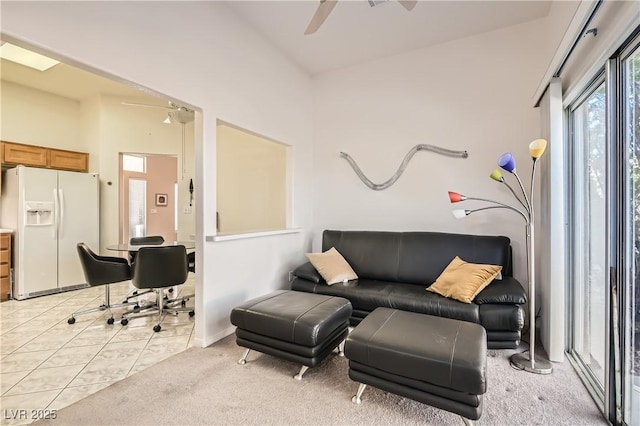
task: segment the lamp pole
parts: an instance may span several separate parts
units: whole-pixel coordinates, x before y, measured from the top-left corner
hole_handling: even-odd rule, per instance
[[[527,357],[522,353],[513,354],[510,358],[510,363],[512,367],[534,373],[539,374],[548,374],[552,373],[553,369],[551,362],[535,355],[536,329],[536,310],[535,289],[536,285],[535,262],[535,220],[533,202],[533,193],[536,164],[537,157],[532,157],[533,161],[530,191],[528,205],[528,213],[529,217],[526,227],[527,249],[528,280],[529,298],[529,356]]]
[[[500,167],[514,175],[522,192],[524,200],[520,199],[512,187],[508,185],[498,168],[491,173],[491,178],[506,185],[525,211],[500,202],[488,199],[470,197],[454,192],[448,192],[451,203],[469,200],[484,201],[494,205],[471,210],[454,210],[454,216],[459,219],[467,216],[472,213],[490,209],[508,209],[519,213],[526,222],[526,243],[529,313],[529,354],[522,352],[513,354],[510,358],[510,364],[514,368],[538,374],[549,374],[553,372],[552,362],[535,355],[535,348],[536,338],[535,325],[536,321],[535,296],[536,277],[535,272],[535,222],[533,203],[533,194],[536,163],[537,159],[543,154],[547,144],[547,140],[540,139],[532,141],[529,147],[533,162],[530,191],[528,196],[516,171],[515,160],[511,154],[507,153],[500,157],[498,163]]]

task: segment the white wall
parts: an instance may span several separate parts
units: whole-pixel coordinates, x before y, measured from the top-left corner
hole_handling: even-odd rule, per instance
[[[1,114],[0,138],[5,141],[87,152],[89,146],[81,136],[80,127],[80,103],[74,100],[51,94],[6,81],[2,81],[0,90],[2,103]]]
[[[82,140],[86,142],[89,155],[89,172],[95,173],[99,173],[100,133],[101,129],[100,124],[100,115],[101,101],[100,96],[95,96],[80,102],[80,136]]]
[[[544,156],[540,159],[539,169],[540,181],[535,197],[539,210],[537,217],[538,231],[536,240],[537,254],[536,270],[539,305],[545,307],[540,316],[540,339],[551,361],[559,362],[564,361],[566,321],[566,292],[568,288],[565,281],[566,248],[572,246],[566,242],[565,209],[565,167],[566,161],[564,157],[565,147],[563,142],[564,130],[562,104],[562,92],[560,79],[554,79],[545,93],[540,103],[542,137],[548,140],[549,144]]]
[[[230,309],[241,301],[286,286],[287,270],[303,260],[303,253],[309,246],[304,233],[216,243],[205,241],[205,235],[215,235],[216,188],[216,118],[293,145],[294,192],[293,226],[308,228],[311,223],[310,179],[311,175],[311,83],[309,78],[219,2],[2,2],[2,38],[10,41],[26,43],[47,53],[139,84],[201,108],[196,115],[196,231],[197,235],[196,338],[206,345],[232,332],[229,321]],[[105,169],[105,179],[115,179],[115,173]]]
[[[551,49],[540,41],[545,28],[543,19],[340,70],[326,73],[315,78],[314,135],[315,198],[314,203],[314,249],[319,250],[321,231],[328,228],[390,230],[420,230],[509,236],[512,240],[515,259],[515,275],[526,288],[525,223],[519,215],[503,210],[481,212],[458,221],[450,214],[453,208],[473,208],[483,203],[468,201],[454,206],[449,203],[447,191],[452,190],[468,195],[513,202],[508,189],[489,178],[501,154],[510,150],[519,162],[518,170],[527,188],[530,182],[531,162],[528,152],[528,142],[539,137],[539,113],[530,105],[530,98],[547,64]],[[386,190],[374,191],[366,187],[339,153],[343,151],[351,155],[369,178],[378,183],[386,180],[396,171],[406,153],[416,144],[430,144],[454,150],[469,150],[468,159],[446,157],[429,152],[417,152],[398,182]],[[506,176],[513,186],[517,186],[512,176]]]

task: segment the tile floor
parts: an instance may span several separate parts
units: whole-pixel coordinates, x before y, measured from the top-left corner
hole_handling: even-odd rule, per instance
[[[194,319],[184,312],[177,316],[168,315],[164,320],[161,331],[157,333],[152,330],[156,316],[131,319],[126,327],[118,323],[107,325],[108,312],[104,311],[78,316],[74,325],[66,323],[72,312],[101,305],[104,298],[104,287],[94,287],[20,301],[12,300],[0,304],[0,425],[27,424],[33,421],[32,417],[65,407],[93,393],[186,349],[194,343]],[[111,302],[120,302],[131,288],[129,282],[111,285]],[[179,288],[179,294],[194,294],[195,278],[191,273],[188,281]],[[114,315],[117,320],[124,308],[114,309]],[[193,306],[193,298],[186,306]]]

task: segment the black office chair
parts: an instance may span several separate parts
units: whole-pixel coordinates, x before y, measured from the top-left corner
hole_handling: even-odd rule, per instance
[[[133,245],[142,245],[161,244],[165,241],[163,237],[161,236],[146,236],[142,237],[132,237],[130,240],[130,244]]]
[[[130,245],[150,245],[155,244],[159,245],[163,244],[165,240],[164,240],[163,236],[155,235],[154,236],[132,237],[129,242]],[[129,300],[150,292],[150,290],[141,293],[136,290],[134,290],[127,295],[123,303],[128,302]],[[129,264],[133,265],[136,255],[136,251],[128,251]],[[169,291],[172,292],[172,289]]]
[[[110,300],[109,284],[131,280],[131,269],[126,259],[115,257],[100,256],[93,252],[86,244],[81,242],[77,244],[77,249],[87,283],[91,286],[98,286],[103,285],[105,288],[105,299],[103,304],[98,307],[74,312],[68,320],[68,324],[74,324],[76,320],[76,316],[88,313],[105,310],[109,310],[111,316],[107,320],[107,324],[114,324],[114,318],[110,308],[128,306],[134,303],[126,302],[111,305]]]
[[[176,315],[182,311],[188,311],[190,317],[195,314],[194,309],[185,307],[187,300],[183,298],[173,299],[165,299],[163,289],[185,283],[188,276],[188,266],[186,250],[181,244],[173,246],[143,247],[137,253],[136,260],[132,267],[132,283],[138,289],[153,289],[156,293],[156,304],[150,309],[145,309],[145,312],[132,313],[123,315],[121,325],[127,325],[130,318],[152,315],[157,311],[158,317],[158,322],[153,328],[155,332],[161,331],[161,324],[167,312]]]
[[[156,244],[160,245],[164,243],[164,239],[163,236],[155,235],[154,236],[132,237],[129,242],[130,245],[149,245]],[[133,264],[136,255],[136,251],[129,251],[129,263]]]
[[[188,267],[188,271],[195,273],[195,252],[191,252],[187,254]]]

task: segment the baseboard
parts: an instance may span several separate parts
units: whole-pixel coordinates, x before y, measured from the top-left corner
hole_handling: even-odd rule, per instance
[[[235,326],[232,326],[215,334],[211,336],[207,336],[203,339],[194,339],[195,345],[199,347],[206,347],[234,333],[235,331]]]

